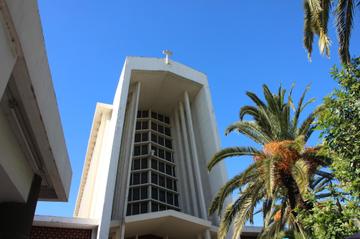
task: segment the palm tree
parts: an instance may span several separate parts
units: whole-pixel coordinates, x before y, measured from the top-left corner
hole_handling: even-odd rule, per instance
[[[328,36],[328,26],[329,14],[333,6],[335,6],[336,26],[339,44],[339,53],[342,62],[348,64],[351,57],[349,51],[351,32],[353,25],[353,16],[355,8],[360,6],[360,0],[304,0],[304,44],[309,54],[309,58],[311,57],[313,40],[316,34],[319,38],[319,47],[321,54],[325,53],[328,57],[330,54],[330,40]]]
[[[240,121],[236,122],[228,127],[226,134],[236,131],[248,137],[260,145],[263,149],[258,149],[254,147],[232,147],[223,149],[214,155],[208,166],[209,171],[219,162],[228,157],[243,156],[252,156],[254,161],[247,169],[233,178],[224,185],[213,200],[209,210],[210,214],[217,213],[222,216],[218,235],[220,239],[224,239],[233,223],[234,229],[233,239],[238,239],[244,224],[248,219],[252,222],[258,204],[262,203],[261,211],[264,217],[264,229],[262,234],[263,238],[276,238],[287,230],[302,235],[305,239],[305,233],[301,225],[296,218],[296,208],[306,209],[312,206],[302,196],[309,190],[317,190],[321,192],[321,188],[331,180],[332,174],[318,170],[319,166],[328,164],[328,158],[318,155],[320,147],[306,147],[305,145],[315,128],[314,122],[319,108],[308,115],[303,122],[299,124],[300,115],[306,106],[314,101],[312,99],[304,103],[305,96],[308,88],[303,93],[296,108],[293,104],[291,91],[286,102],[286,91],[281,86],[276,94],[271,93],[265,84],[263,87],[265,102],[260,99],[257,95],[251,92],[246,93],[255,104],[255,106],[243,106],[240,110]],[[240,191],[238,198],[223,211],[226,198],[236,190]],[[250,116],[253,120],[244,120],[244,116]],[[293,108],[294,113],[290,114]]]

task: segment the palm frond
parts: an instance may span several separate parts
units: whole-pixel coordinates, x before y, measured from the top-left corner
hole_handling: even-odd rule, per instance
[[[270,108],[271,112],[276,113],[274,112],[278,113],[280,110],[274,96],[271,92],[269,88],[265,83],[263,86],[263,92],[267,103],[269,108]]]
[[[213,157],[208,164],[208,169],[209,171],[218,163],[224,159],[228,157],[243,156],[254,156],[263,154],[260,151],[253,147],[228,147],[230,148],[226,148],[216,153]]]
[[[246,94],[259,108],[266,108],[266,105],[265,104],[255,93],[247,91]]]
[[[299,100],[296,108],[295,111],[293,118],[293,128],[297,128],[297,124],[298,124],[299,117],[304,108],[303,107],[303,103],[306,95],[310,88],[308,85],[303,92]]]
[[[309,167],[307,163],[302,159],[298,160],[292,167],[292,174],[295,181],[299,189],[301,194],[303,195],[308,191],[309,183]]]
[[[259,112],[258,108],[257,108],[253,106],[246,106],[248,105],[241,107],[240,109],[239,116],[240,120],[243,120],[246,115],[249,115],[253,117],[259,117]]]
[[[262,130],[259,126],[259,125],[254,122],[250,121],[239,121],[232,124],[227,128],[225,133],[226,135],[230,133],[235,130],[247,136],[256,142],[260,144],[264,144],[270,141],[271,139],[267,133],[262,131]]]
[[[329,14],[331,6],[331,0],[321,0],[321,2],[320,2],[322,10],[319,15],[319,26],[320,30],[319,43],[319,47],[321,54],[326,54],[329,58],[330,54],[330,44],[331,44],[330,40],[328,36],[328,24]]]
[[[315,13],[318,13],[322,11],[321,5],[321,1],[319,0],[306,0],[308,3],[310,10]]]
[[[311,131],[315,128],[313,128],[313,124],[315,120],[321,111],[323,111],[324,107],[324,106],[320,105],[322,106],[317,107],[313,112],[308,115],[308,116],[303,122],[298,130],[297,136],[298,135],[303,135],[305,136],[309,134],[309,131]]]
[[[312,27],[312,16],[310,7],[308,1],[304,1],[304,35],[303,40],[304,46],[308,53],[308,58],[311,62],[312,47],[313,43],[314,35]]]
[[[253,162],[246,170],[239,174],[234,177],[225,184],[218,192],[216,196],[212,201],[209,211],[210,215],[216,212],[217,211],[219,216],[221,214],[225,200],[234,190],[240,189],[250,181],[252,180],[256,180],[257,173],[256,172],[257,164]]]
[[[342,62],[347,64],[350,63],[350,55],[349,50],[350,40],[353,22],[353,17],[354,5],[353,0],[338,0],[338,4],[336,10],[336,25],[339,42],[339,54],[341,58]]]
[[[267,157],[267,158],[261,160],[261,164],[260,169],[262,173],[261,174],[262,177],[265,184],[265,188],[268,200],[269,199],[274,199],[275,181],[276,180],[275,173],[275,166],[274,161],[271,157]]]
[[[224,239],[228,233],[229,229],[233,222],[235,218],[236,217],[239,223],[240,218],[242,217],[246,218],[243,220],[247,221],[249,208],[256,205],[256,200],[259,196],[258,192],[260,191],[261,187],[259,184],[251,184],[246,188],[242,194],[235,202],[231,204],[227,207],[223,216],[220,223],[218,234],[218,238],[220,239]],[[244,225],[238,224],[237,225],[238,227],[242,227]]]
[[[261,186],[257,185],[251,190],[253,190],[251,196],[246,200],[244,200],[243,205],[236,215],[236,216],[233,221],[234,221],[233,226],[234,224],[234,233],[232,238],[235,239],[239,239],[244,225],[247,220],[251,217],[255,207],[257,203],[261,197],[259,191],[261,190]]]

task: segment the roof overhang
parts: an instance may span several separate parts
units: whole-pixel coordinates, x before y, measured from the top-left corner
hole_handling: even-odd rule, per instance
[[[16,63],[13,69],[11,78],[8,83],[3,98],[6,108],[5,110],[14,129],[16,135],[34,173],[38,174],[43,178],[39,200],[67,201],[69,194],[72,172],[64,137],[63,131],[48,63],[38,9],[37,1],[33,0],[26,1],[14,0],[1,0],[4,20],[7,27],[8,33],[13,41],[14,54],[16,54]]]
[[[210,221],[205,220],[172,210],[143,214],[131,216],[126,217],[125,222],[125,237],[129,237],[139,235],[144,235],[151,234],[159,236],[172,238],[176,239],[191,238],[199,234],[204,233],[205,230],[211,230],[212,226]],[[120,226],[119,221],[113,221],[110,227],[115,227]]]

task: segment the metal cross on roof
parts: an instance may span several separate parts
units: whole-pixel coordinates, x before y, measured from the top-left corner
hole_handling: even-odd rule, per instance
[[[165,55],[165,62],[166,64],[170,64],[169,59],[169,57],[173,55],[172,51],[168,50],[163,50],[162,53],[163,54]]]

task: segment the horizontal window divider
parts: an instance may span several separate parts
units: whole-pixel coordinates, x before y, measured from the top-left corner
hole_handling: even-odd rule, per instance
[[[151,133],[154,133],[158,135],[159,136],[161,136],[168,139],[173,140],[172,137],[167,135],[163,133],[161,133],[157,131],[150,128]]]
[[[166,206],[173,207],[171,208],[176,208],[180,210],[180,207],[178,206],[174,206],[176,205],[169,204],[165,202],[159,201],[161,200],[151,199],[152,202],[154,202],[165,205]]]
[[[155,155],[150,155],[151,158],[162,161],[162,162],[170,164],[173,166],[175,166],[175,163],[173,161],[169,161],[165,159],[159,157]]]
[[[161,148],[170,152],[172,153],[175,151],[171,148],[167,148],[169,147],[164,146],[153,141],[150,141],[151,144],[157,147]]]
[[[176,195],[178,195],[180,194],[176,191],[169,189],[153,183],[151,183],[152,188],[153,187],[157,187],[155,188],[161,189],[168,192],[172,193]]]
[[[175,177],[173,176],[162,172],[154,169],[150,169],[150,171],[161,175],[172,179],[177,181],[178,180],[177,177]]]

